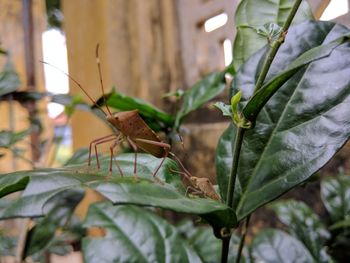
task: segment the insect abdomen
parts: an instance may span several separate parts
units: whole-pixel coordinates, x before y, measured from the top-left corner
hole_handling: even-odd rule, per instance
[[[130,111],[126,112],[118,113],[118,117],[120,125],[120,130],[124,135],[129,137],[138,147],[156,157],[160,158],[165,156],[166,152],[164,148],[160,146],[149,143],[137,141],[136,139],[142,139],[157,142],[162,142],[161,140],[153,131],[144,121],[140,116],[136,110],[134,111]]]

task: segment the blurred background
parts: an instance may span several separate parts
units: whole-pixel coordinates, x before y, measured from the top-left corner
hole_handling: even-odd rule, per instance
[[[0,67],[11,64],[20,79],[19,91],[44,92],[79,95],[84,101],[90,103],[81,91],[66,76],[56,69],[39,62],[46,61],[73,76],[93,98],[99,98],[102,94],[100,87],[95,55],[95,46],[99,44],[103,78],[106,90],[110,91],[114,85],[119,92],[142,99],[169,113],[176,111],[176,104],[173,99],[163,98],[165,94],[181,89],[185,90],[209,73],[223,69],[232,61],[232,43],[235,33],[234,14],[239,0],[73,0],[0,0],[0,49],[8,55],[0,57]],[[28,134],[28,138],[18,143],[14,149],[0,148],[0,173],[23,169],[29,169],[33,167],[59,166],[65,162],[75,150],[87,146],[92,140],[110,133],[109,128],[98,118],[87,112],[78,111],[69,119],[62,105],[45,100],[17,99],[10,96],[0,100],[0,131],[11,131]],[[215,183],[215,165],[214,156],[217,140],[227,126],[227,121],[222,118],[220,112],[208,105],[190,115],[187,120],[182,133],[187,156],[190,162],[183,160],[190,171],[200,177],[208,177]],[[350,27],[349,0],[308,0],[316,19],[336,21]],[[341,165],[347,172],[350,168],[350,164],[347,158],[349,150],[346,146],[324,170],[332,169]],[[181,147],[176,145],[180,156],[185,157]],[[307,191],[303,189],[293,195],[305,195]],[[270,215],[264,212],[262,218]],[[32,128],[28,131],[29,122]],[[221,100],[228,99],[224,95]],[[315,206],[316,202],[309,201]]]

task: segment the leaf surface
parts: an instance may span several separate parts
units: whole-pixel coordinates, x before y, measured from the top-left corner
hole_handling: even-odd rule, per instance
[[[187,90],[183,96],[183,101],[181,107],[176,116],[175,123],[175,128],[178,129],[184,118],[191,112],[197,109],[207,102],[220,94],[225,88],[225,80],[224,78],[225,72],[216,72],[208,75],[201,80],[197,82],[194,86]]]
[[[107,104],[112,107],[121,111],[138,110],[140,115],[142,116],[149,125],[158,123],[158,125],[165,127],[171,127],[174,123],[174,117],[171,115],[140,99],[131,97],[123,94],[116,91],[114,91],[107,95],[108,97]],[[103,104],[103,97],[96,102],[99,104]],[[158,129],[155,130],[158,131]]]
[[[9,62],[7,62],[4,67],[0,73],[0,97],[7,94],[12,92],[18,89],[20,84],[20,80],[18,75],[15,71],[12,64]]]
[[[41,219],[37,220],[36,225],[28,232],[27,243],[25,251],[25,255],[28,256],[35,254],[36,257],[43,256],[45,252],[53,246],[53,243],[57,242],[59,232],[63,232],[61,228],[68,228],[69,222],[71,218],[75,208],[84,196],[84,193],[81,188],[80,191],[72,189],[58,194],[47,203],[45,205],[48,212],[47,216]]]
[[[337,223],[335,222],[346,220],[350,221],[350,176],[344,175],[338,175],[337,177],[331,178],[332,177],[324,178],[321,182],[321,197],[326,208],[332,218],[332,222]]]
[[[25,188],[23,194],[9,206],[0,211],[0,218],[27,217],[38,217],[48,213],[50,208],[47,204],[60,193],[72,190],[78,191],[87,188],[93,189],[115,204],[134,204],[144,206],[158,207],[184,213],[196,214],[202,217],[213,226],[218,235],[222,227],[233,228],[236,224],[236,218],[232,209],[217,201],[206,198],[190,198],[185,195],[185,189],[179,176],[170,172],[176,168],[176,163],[167,158],[157,175],[158,179],[154,179],[152,174],[159,164],[160,160],[147,154],[138,154],[137,171],[138,180],[133,177],[134,154],[119,154],[117,161],[125,176],[121,178],[117,170],[110,178],[108,173],[109,158],[101,159],[101,170],[97,171],[92,168],[76,165],[68,166],[62,169],[44,169],[6,174],[0,176],[0,184],[3,189],[3,195]]]
[[[323,247],[325,245],[325,241],[330,238],[330,234],[325,226],[321,221],[317,214],[316,214],[306,205],[302,202],[293,200],[289,200],[285,201],[281,201],[273,203],[271,207],[277,215],[280,221],[282,221],[288,228],[290,233],[301,241],[304,245],[310,252],[310,253],[317,262],[328,262],[331,260]]]
[[[323,166],[340,148],[348,139],[350,135],[350,122],[348,117],[350,113],[350,42],[345,42],[334,49],[328,57],[313,62],[302,68],[286,82],[270,99],[258,115],[255,128],[247,131],[245,135],[239,165],[235,191],[234,204],[239,221],[262,205],[274,199],[304,181]],[[344,35],[349,34],[349,30],[342,26],[329,22],[317,22],[309,21],[290,28],[285,42],[280,48],[267,76],[266,84],[291,64],[295,59],[308,50],[323,44],[327,44]],[[241,106],[242,109],[253,93],[259,72],[259,65],[263,59],[266,50],[262,49],[249,59],[236,74],[233,83],[232,94],[240,90],[243,94]],[[230,174],[232,155],[232,142],[236,132],[236,128],[231,125],[224,133],[218,143],[216,160],[218,179],[221,195],[226,196],[228,178]]]
[[[84,256],[84,261],[88,263],[97,262],[126,262],[136,262],[140,263],[157,262],[161,263],[164,262],[203,262],[194,250],[181,236],[176,228],[155,214],[140,208],[133,206],[114,206],[105,202],[90,206],[85,224],[86,227],[96,227],[103,228],[106,232],[106,236],[97,238],[88,237],[83,239],[82,249]]]
[[[316,262],[308,251],[303,245],[300,241],[282,231],[273,229],[267,229],[262,231],[257,235],[254,238],[252,245],[253,255],[257,262],[280,263],[292,263],[296,262],[301,263],[309,263]]]
[[[274,23],[280,26],[282,26],[286,19],[294,3],[294,0],[283,0],[279,1],[275,0],[261,0],[257,1],[253,0],[243,0],[237,8],[235,18],[235,25],[237,28],[237,32],[233,47],[233,61],[234,69],[237,71],[242,64],[252,55],[268,43],[267,38],[258,33],[261,27],[262,27],[266,24]],[[303,1],[292,23],[299,23],[308,19],[313,19],[312,13],[306,1]]]

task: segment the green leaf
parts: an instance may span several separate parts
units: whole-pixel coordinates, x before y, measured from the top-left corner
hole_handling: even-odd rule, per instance
[[[215,72],[217,73],[212,73],[208,75],[186,91],[183,97],[183,102],[180,109],[177,113],[174,126],[176,130],[177,130],[185,117],[191,112],[197,109],[209,101],[217,96],[222,93],[225,88],[225,77],[224,79],[225,72]]]
[[[88,160],[89,150],[88,148],[82,148],[78,150],[69,158],[71,159],[68,159],[64,165],[64,166],[79,165],[87,160]]]
[[[266,84],[256,92],[246,105],[243,110],[243,114],[249,121],[254,122],[257,116],[261,110],[268,101],[278,90],[283,84],[287,81],[300,69],[304,66],[319,59],[325,58],[330,55],[333,50],[338,46],[343,43],[350,40],[350,35],[348,34],[347,36],[343,36],[325,45],[321,45],[313,48],[309,50],[304,53],[290,64],[287,69],[280,74],[275,77]]]
[[[15,71],[12,64],[8,61],[3,69],[0,73],[0,97],[12,92],[18,89],[20,85],[20,80],[18,75]]]
[[[108,168],[109,162],[108,158],[100,160],[102,169],[98,172],[85,166],[74,165],[61,169],[42,169],[30,171],[22,171],[14,173],[6,174],[0,176],[0,184],[4,190],[5,195],[11,193],[11,190],[15,191],[24,185],[20,183],[24,180],[28,183],[21,197],[14,202],[11,206],[6,208],[0,212],[0,218],[27,217],[37,217],[48,213],[48,208],[47,203],[59,193],[73,189],[77,191],[80,189],[90,188],[100,193],[115,204],[134,204],[144,206],[158,207],[184,213],[195,214],[200,216],[214,227],[215,233],[219,236],[220,231],[223,227],[232,228],[236,226],[236,219],[232,209],[221,203],[212,199],[200,198],[190,198],[185,195],[185,189],[179,176],[170,172],[177,168],[174,161],[166,159],[157,175],[157,181],[151,176],[160,163],[160,159],[154,157],[147,154],[138,154],[137,163],[137,174],[140,180],[135,180],[133,177],[134,154],[120,154],[116,159],[125,176],[120,178],[119,172],[115,171],[111,177],[108,177]]]
[[[7,130],[1,130],[0,133],[0,147],[6,148],[10,148],[13,145],[22,140],[31,133],[31,129],[27,129],[19,132],[15,132]]]
[[[107,104],[110,106],[121,111],[133,110],[137,109],[142,117],[145,118],[147,123],[151,123],[155,121],[158,122],[160,126],[168,127],[172,127],[174,123],[174,119],[172,115],[170,115],[150,104],[140,99],[127,96],[114,90],[111,93],[106,95],[107,99],[108,97]],[[104,100],[102,96],[96,103],[103,105]]]
[[[215,154],[215,160],[216,168],[217,180],[219,187],[220,195],[223,200],[226,201],[227,194],[229,181],[229,177],[231,173],[232,161],[232,141],[234,138],[235,128],[231,122],[227,129],[226,129],[219,139]],[[238,196],[237,195],[239,184],[239,180],[237,180],[234,193],[237,200]]]
[[[222,102],[217,102],[213,105],[217,108],[222,111],[223,115],[223,116],[232,117],[232,113],[233,114],[231,109],[231,105],[228,105]]]
[[[181,98],[184,94],[185,93],[184,90],[181,89],[177,89],[177,90],[169,92],[163,95],[163,99],[164,98],[174,97],[177,100]]]
[[[212,230],[207,227],[196,227],[192,225],[191,235],[188,239],[189,243],[194,249],[201,258],[203,262],[209,263],[213,263],[220,262],[221,256],[222,245],[222,241],[218,239],[212,234]],[[230,242],[229,254],[228,258],[228,262],[235,262],[240,239],[237,235],[232,235]],[[247,249],[245,248],[240,262],[245,263],[250,262]]]
[[[306,205],[302,202],[293,200],[288,200],[286,201],[281,201],[273,203],[270,207],[272,208],[277,215],[280,221],[282,221],[288,228],[290,233],[301,241],[304,245],[310,252],[313,256],[317,262],[329,262],[329,258],[323,246],[325,245],[325,241],[330,238],[330,234],[323,223],[322,223],[317,214],[316,214]]]
[[[330,230],[335,230],[341,228],[350,228],[350,218],[340,221],[337,222],[329,227]]]
[[[56,195],[49,201],[44,205],[47,206],[43,209],[49,211],[45,217],[41,220],[30,230],[28,234],[26,250],[24,255],[29,256],[34,254],[38,257],[45,253],[50,247],[54,242],[56,238],[56,232],[66,225],[69,221],[72,215],[77,204],[83,199],[84,193],[81,189],[76,190],[72,189],[60,193]]]
[[[236,71],[235,70],[233,64],[233,60],[225,69],[225,73],[229,73],[232,77],[234,75]]]
[[[0,178],[0,198],[5,196],[11,193],[19,191],[24,190],[27,185],[29,181],[29,176],[22,172],[23,173],[18,173],[11,175],[13,176],[1,175]]]
[[[235,24],[237,28],[237,32],[233,47],[233,61],[234,69],[237,71],[242,64],[253,54],[267,44],[266,38],[257,33],[255,29],[268,23],[274,23],[280,26],[282,26],[288,15],[294,3],[294,0],[283,0],[279,1],[275,0],[271,1],[272,0],[242,0],[240,3],[236,11],[235,20]],[[294,25],[308,19],[313,19],[312,13],[306,1],[303,1],[293,21]]]
[[[304,247],[302,243],[293,237],[279,230],[271,229],[267,229],[262,231],[254,237],[252,245],[253,256],[257,262],[278,263],[290,263],[294,262],[307,263],[318,262],[313,259],[308,250]]]
[[[271,98],[258,115],[255,128],[247,131],[245,135],[241,152],[235,189],[234,206],[238,219],[242,219],[259,207],[269,202],[307,179],[324,165],[340,148],[348,139],[350,135],[350,123],[348,119],[350,112],[349,100],[350,88],[350,43],[343,43],[332,51],[330,56],[313,62],[305,66],[286,82]],[[317,22],[309,21],[290,28],[285,42],[281,47],[271,67],[266,79],[267,83],[287,67],[298,57],[306,51],[322,44],[327,44],[350,32],[345,27],[329,22]],[[220,187],[221,196],[226,196],[227,182],[230,174],[232,155],[232,144],[236,131],[235,127],[231,126],[224,133],[218,144],[216,160],[218,183]],[[241,106],[242,108],[253,94],[259,70],[257,66],[264,58],[265,50],[261,50],[245,63],[236,74],[233,83],[233,87],[240,87],[243,93]],[[231,90],[232,95],[237,90]],[[296,40],[303,40],[301,44]]]
[[[104,237],[96,238],[83,238],[82,248],[84,256],[84,262],[137,262],[141,263],[156,262],[203,262],[190,245],[186,241],[182,239],[177,229],[155,214],[140,208],[132,206],[121,206],[115,207],[108,203],[101,203],[90,206],[85,223],[85,227],[96,227],[103,228],[107,232]]]
[[[350,220],[350,176],[346,175],[338,175],[337,177],[331,178],[332,177],[324,178],[321,182],[321,197],[325,206],[331,217],[333,223],[337,223],[335,222],[346,220]]]
[[[267,23],[262,26],[260,26],[256,28],[256,32],[260,35],[266,38],[267,38],[269,44],[272,45],[272,43],[278,39],[282,31],[282,27],[274,23]]]

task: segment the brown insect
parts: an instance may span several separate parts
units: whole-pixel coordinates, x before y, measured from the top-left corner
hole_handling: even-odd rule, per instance
[[[127,140],[135,152],[134,167],[134,177],[136,178],[137,151],[140,149],[158,158],[163,158],[159,165],[153,173],[153,177],[155,177],[160,168],[170,151],[171,147],[170,145],[162,141],[158,135],[148,126],[138,113],[138,110],[125,111],[112,114],[106,102],[107,114],[86,91],[81,84],[65,72],[50,64],[42,61],[42,63],[47,64],[59,70],[75,83],[91,101],[95,105],[105,114],[107,120],[112,126],[114,130],[114,133],[92,141],[89,147],[89,155],[88,164],[90,167],[91,161],[91,157],[92,147],[94,147],[97,165],[100,169],[100,164],[98,156],[97,146],[101,144],[114,142],[110,147],[110,158],[109,171],[112,172],[112,163],[114,155],[114,150],[123,140]],[[99,74],[101,87],[104,100],[106,101],[101,71],[100,61],[98,52],[99,48],[99,44],[96,47],[96,58]],[[117,162],[115,162],[122,177],[123,173]]]
[[[208,178],[192,176],[189,171],[185,168],[181,161],[173,154],[171,152],[171,156],[172,155],[183,170],[182,172],[171,169],[172,172],[177,173],[182,175],[190,182],[192,186],[188,186],[186,191],[186,195],[189,190],[192,190],[192,194],[203,195],[212,199],[215,200],[221,201],[220,197],[215,190],[213,185]]]
[[[206,196],[212,199],[220,201],[222,200],[215,190],[213,185],[208,178],[201,178],[192,176],[191,175],[189,179],[196,190],[199,190],[199,193],[203,193]]]

